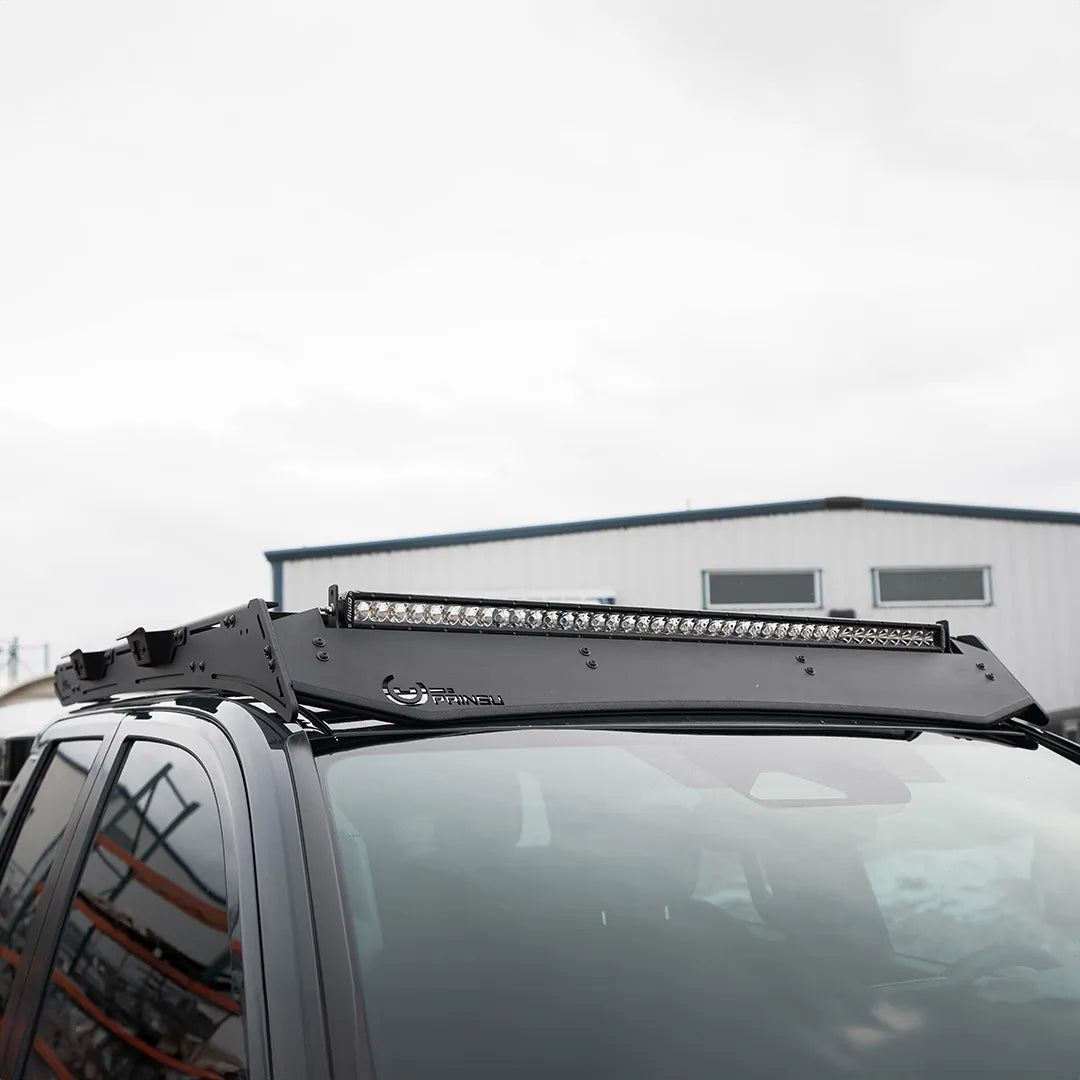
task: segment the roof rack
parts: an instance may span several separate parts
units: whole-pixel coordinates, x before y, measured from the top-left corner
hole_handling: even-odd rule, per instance
[[[326,727],[301,706],[323,707],[425,726],[461,722],[508,722],[570,714],[716,710],[923,718],[984,725],[1018,714],[1044,724],[1045,715],[1030,695],[976,638],[951,638],[947,624],[907,624],[822,618],[567,604],[557,605],[350,591],[342,595],[334,585],[327,606],[294,613],[272,612],[263,599],[172,629],[149,631],[141,626],[111,649],[75,652],[56,668],[55,691],[63,704],[108,700],[119,695],[203,691],[249,696],[267,705],[280,720]]]

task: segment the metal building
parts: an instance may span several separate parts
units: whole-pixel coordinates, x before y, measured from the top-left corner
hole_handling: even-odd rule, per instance
[[[273,571],[274,598],[290,610],[324,602],[328,584],[398,592],[737,610],[829,612],[850,617],[921,621],[949,620],[954,632],[981,636],[1073,736],[1080,719],[1080,514],[1073,513],[839,497],[266,552]]]

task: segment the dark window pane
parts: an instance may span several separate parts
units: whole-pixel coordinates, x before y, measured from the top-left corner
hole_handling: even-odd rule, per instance
[[[984,571],[980,568],[940,568],[926,569],[877,570],[879,601],[883,603],[932,603],[956,601],[985,601]]]
[[[0,879],[0,1011],[6,1006],[17,964],[23,952],[44,883],[52,864],[79,792],[100,744],[99,739],[62,742],[53,752],[20,826],[7,864]],[[0,821],[14,808],[7,800],[0,812]]]
[[[816,574],[812,571],[779,571],[775,572],[712,572],[708,574],[710,604],[715,606],[752,604],[773,605],[789,604],[812,605],[817,603],[816,588]]]
[[[220,819],[209,779],[194,757],[179,748],[139,742],[132,747],[104,811],[59,947],[59,953],[38,1025],[27,1077],[35,1080],[67,1074],[81,1080],[243,1076],[245,1059],[240,997],[234,985],[235,950],[231,948],[225,897],[225,862]]]

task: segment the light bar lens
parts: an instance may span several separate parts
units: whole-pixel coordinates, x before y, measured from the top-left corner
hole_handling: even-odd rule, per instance
[[[634,610],[624,608],[538,605],[496,606],[477,601],[456,603],[436,598],[391,597],[348,592],[344,601],[344,619],[350,627],[395,626],[521,633],[584,635],[785,644],[802,643],[817,645],[920,651],[945,651],[945,629],[939,625],[886,624],[807,618],[770,619],[763,616]]]

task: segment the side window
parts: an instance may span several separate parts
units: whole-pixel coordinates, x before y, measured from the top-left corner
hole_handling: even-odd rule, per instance
[[[104,808],[60,942],[55,965],[43,1002],[26,1076],[31,1080],[60,1077],[120,1080],[243,1077],[245,1060],[237,950],[231,946],[225,891],[225,859],[220,818],[210,781],[193,755],[179,748],[151,742],[134,742]]]
[[[44,883],[52,864],[79,792],[100,745],[100,739],[62,741],[53,750],[19,827],[6,865],[0,878],[0,1012],[6,1007],[16,969],[22,957]],[[9,800],[0,809],[0,821],[14,809]]]

